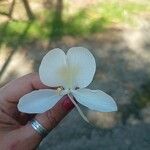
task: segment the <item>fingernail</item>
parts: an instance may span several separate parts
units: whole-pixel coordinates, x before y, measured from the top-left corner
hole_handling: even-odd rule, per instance
[[[67,111],[68,111],[74,108],[74,105],[69,98],[70,97],[66,97],[64,101],[63,102],[63,108]]]

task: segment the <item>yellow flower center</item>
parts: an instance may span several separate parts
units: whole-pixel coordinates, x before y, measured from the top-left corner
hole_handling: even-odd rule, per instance
[[[66,86],[65,88],[70,89],[75,88],[76,85],[74,85],[76,80],[76,78],[78,75],[80,70],[79,69],[77,66],[66,66],[62,67],[59,71],[59,74],[63,80]]]

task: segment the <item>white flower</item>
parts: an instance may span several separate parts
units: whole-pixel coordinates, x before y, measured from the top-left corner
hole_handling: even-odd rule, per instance
[[[85,48],[81,47],[74,47],[68,50],[67,54],[63,53],[65,52],[58,48],[52,50],[45,55],[41,63],[39,70],[39,75],[42,82],[46,85],[52,87],[60,87],[56,90],[48,89],[43,89],[37,90],[25,95],[20,99],[18,104],[18,108],[21,112],[30,113],[42,113],[53,107],[63,96],[67,94],[70,98],[77,108],[82,117],[87,121],[88,121],[73,98],[74,97],[76,101],[92,110],[103,112],[117,111],[117,107],[115,102],[112,97],[111,97],[102,91],[98,90],[92,90],[85,88],[92,82],[96,69],[96,65],[95,60],[93,56],[90,51]]]

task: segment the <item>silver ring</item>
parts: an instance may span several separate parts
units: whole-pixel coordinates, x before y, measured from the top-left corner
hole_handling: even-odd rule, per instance
[[[38,132],[36,133],[38,133],[43,137],[44,137],[50,132],[44,127],[42,127],[44,126],[40,124],[37,120],[33,119],[32,121],[31,119],[31,125],[33,128],[34,129]]]

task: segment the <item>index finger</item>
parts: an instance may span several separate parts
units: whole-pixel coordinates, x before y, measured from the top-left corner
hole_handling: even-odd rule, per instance
[[[0,89],[0,95],[2,98],[1,97],[2,102],[3,100],[15,103],[15,102],[17,103],[22,96],[34,90],[48,88],[50,87],[48,87],[41,82],[38,74],[36,73],[32,73],[27,75],[26,75],[20,78],[14,80],[10,82],[4,86]]]

